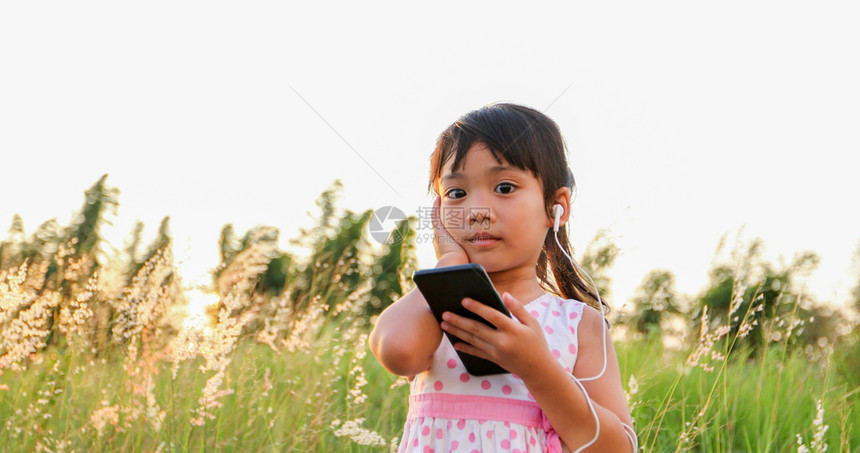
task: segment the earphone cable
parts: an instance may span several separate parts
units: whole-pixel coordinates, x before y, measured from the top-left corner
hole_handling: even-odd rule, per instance
[[[601,316],[603,319],[602,326],[603,362],[603,366],[600,372],[595,376],[587,378],[577,378],[571,371],[571,376],[576,384],[580,387],[586,397],[586,401],[596,423],[596,430],[594,438],[587,443],[579,447],[574,453],[578,453],[595,443],[599,437],[600,427],[599,419],[593,406],[591,399],[581,381],[588,381],[597,379],[603,375],[607,366],[606,335],[606,325],[603,304],[599,294],[599,290],[590,275],[581,268],[576,262],[564,249],[561,245],[558,239],[558,225],[560,213],[555,214],[554,237],[559,249],[570,261],[589,281],[594,289],[600,309]],[[631,442],[634,453],[638,452],[638,437],[634,429],[630,426],[622,422],[622,425],[625,429],[625,434]]]
[[[557,230],[554,234],[556,242],[558,245],[559,249],[582,274],[586,276],[594,289],[597,296],[598,304],[600,308],[601,315],[605,320],[603,305],[602,301],[600,297],[598,288],[589,275],[565,252],[558,239]],[[598,374],[592,377],[584,378],[577,378],[581,381],[589,381],[597,379],[603,375],[606,369],[607,362],[606,341],[606,325],[603,321],[603,333],[602,337],[603,351],[603,368]]]

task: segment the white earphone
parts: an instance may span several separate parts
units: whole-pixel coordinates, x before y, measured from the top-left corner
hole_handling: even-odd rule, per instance
[[[606,322],[603,322],[603,334],[602,336],[604,363],[601,371],[595,376],[587,378],[577,378],[571,374],[575,382],[585,394],[587,403],[596,423],[596,432],[594,438],[586,444],[577,449],[574,453],[578,453],[587,447],[592,445],[598,439],[600,427],[599,420],[590,398],[581,381],[587,381],[594,380],[602,376],[606,369],[607,362],[606,341]],[[600,309],[601,317],[605,318],[602,301],[600,297],[598,289],[593,280],[575,261],[564,249],[559,242],[557,233],[559,229],[560,219],[564,212],[564,207],[560,204],[555,204],[553,207],[554,224],[553,229],[555,239],[559,249],[582,274],[586,276],[594,289]],[[634,452],[638,452],[638,440],[635,431],[632,427],[622,423],[626,429],[626,433],[634,448]]]
[[[559,226],[560,219],[564,212],[564,207],[560,204],[555,204],[553,207],[554,225],[553,230],[557,233]]]

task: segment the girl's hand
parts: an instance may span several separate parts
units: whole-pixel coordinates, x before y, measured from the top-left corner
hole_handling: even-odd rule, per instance
[[[444,313],[441,328],[463,340],[454,345],[454,349],[492,361],[526,381],[541,375],[547,365],[558,364],[550,351],[540,325],[536,319],[530,315],[523,305],[506,292],[501,297],[515,319],[509,318],[502,313],[484,304],[469,298],[464,298],[462,303],[464,307],[485,319],[495,326],[495,330],[483,323],[448,312]]]
[[[447,230],[444,226],[441,217],[441,197],[437,197],[432,207],[431,216],[434,235],[433,242],[436,253],[437,260],[441,261],[445,258],[445,265],[465,264],[470,262],[468,256],[463,248]]]

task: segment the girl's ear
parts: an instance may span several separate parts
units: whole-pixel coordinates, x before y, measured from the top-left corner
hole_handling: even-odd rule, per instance
[[[556,204],[559,204],[565,209],[561,216],[559,224],[561,225],[565,225],[569,219],[571,208],[570,209],[571,191],[568,187],[562,187],[556,191],[551,207]],[[552,218],[552,212],[551,210],[549,227],[552,227],[554,222],[554,218]]]

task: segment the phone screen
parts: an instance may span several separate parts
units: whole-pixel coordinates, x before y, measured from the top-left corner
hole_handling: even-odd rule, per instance
[[[420,270],[413,273],[413,279],[427,302],[438,322],[442,323],[442,314],[447,311],[478,321],[495,328],[492,324],[462,306],[462,299],[466,297],[479,301],[511,317],[499,294],[495,289],[484,268],[478,263],[467,263],[467,264]],[[504,368],[494,362],[459,351],[455,351],[469,373],[475,376],[508,373]],[[445,333],[452,345],[462,340],[446,331]]]

